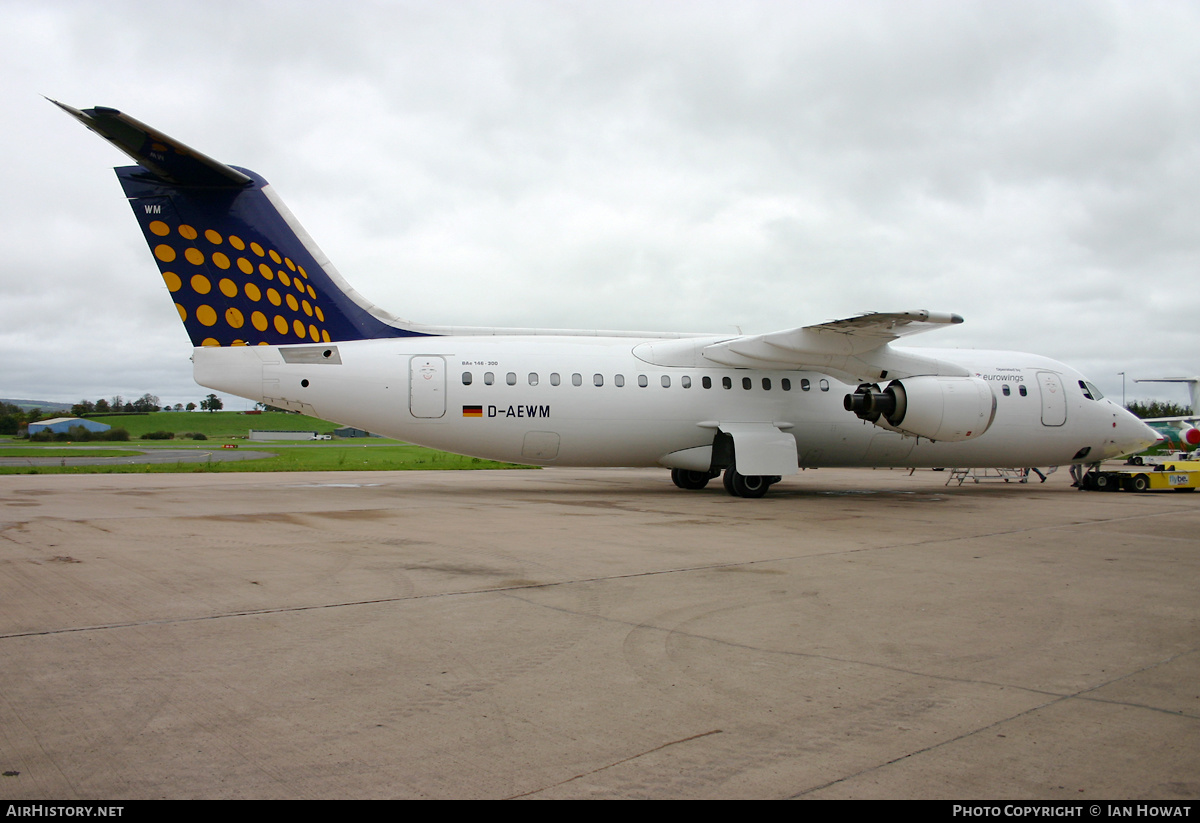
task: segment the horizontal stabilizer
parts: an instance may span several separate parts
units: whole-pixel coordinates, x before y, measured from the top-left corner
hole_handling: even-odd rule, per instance
[[[80,110],[54,100],[46,98],[106,139],[163,182],[183,186],[238,188],[251,184],[251,178],[243,173],[209,157],[113,108],[103,107]]]

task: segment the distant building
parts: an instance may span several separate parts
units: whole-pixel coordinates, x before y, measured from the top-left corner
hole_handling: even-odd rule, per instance
[[[112,429],[109,425],[95,421],[81,418],[67,417],[39,421],[28,425],[28,434],[33,435],[42,431],[49,431],[53,433],[69,433],[71,428],[80,427],[92,432],[104,432]]]

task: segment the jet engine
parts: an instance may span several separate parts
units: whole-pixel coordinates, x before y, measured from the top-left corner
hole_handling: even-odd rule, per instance
[[[968,377],[918,376],[891,381],[882,391],[876,384],[863,384],[854,393],[845,395],[844,406],[861,419],[904,434],[923,437],[936,441],[963,441],[977,437],[989,428],[995,416],[996,401],[988,384],[979,378]]]

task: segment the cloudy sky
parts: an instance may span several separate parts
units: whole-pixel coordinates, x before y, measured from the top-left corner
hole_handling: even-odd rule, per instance
[[[191,380],[190,344],[110,169],[125,157],[42,99],[42,94],[78,107],[114,106],[225,162],[263,173],[344,275],[365,297],[409,320],[437,324],[764,333],[871,311],[926,308],[965,315],[965,325],[917,337],[919,345],[1030,350],[1080,367],[1111,396],[1140,396],[1187,402],[1184,387],[1134,385],[1133,378],[1200,373],[1200,3],[1177,1],[722,2],[647,0],[432,2],[80,2],[0,0],[4,164],[0,171],[0,396],[69,401],[150,392],[173,404],[205,395]]]

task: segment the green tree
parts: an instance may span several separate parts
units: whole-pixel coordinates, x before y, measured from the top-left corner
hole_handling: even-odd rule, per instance
[[[1136,401],[1129,404],[1126,408],[1136,416],[1142,418],[1178,417],[1192,415],[1190,408],[1176,404],[1154,400],[1146,402]]]
[[[201,400],[200,409],[213,412],[223,409],[223,403],[219,397],[214,394],[209,394],[202,402]]]
[[[14,404],[0,402],[0,435],[16,435],[24,422],[24,416],[20,408]]]

